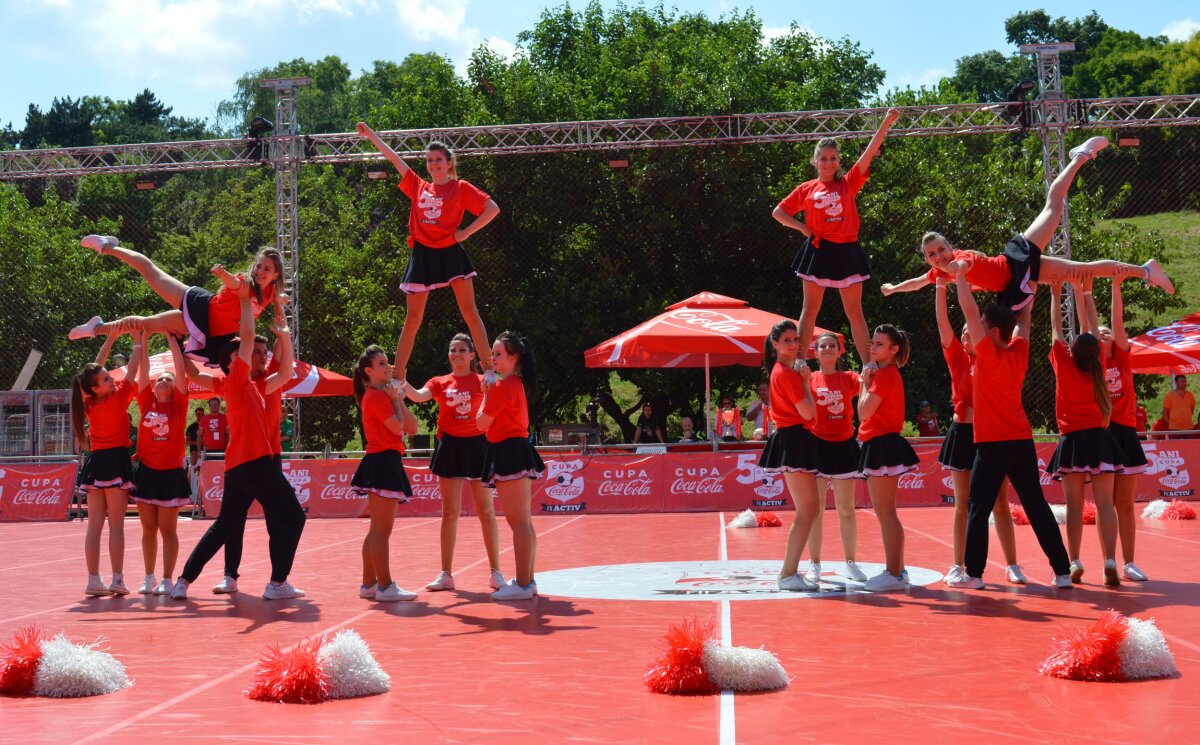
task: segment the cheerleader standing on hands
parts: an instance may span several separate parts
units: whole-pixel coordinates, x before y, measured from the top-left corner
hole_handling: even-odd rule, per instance
[[[484,399],[476,420],[479,429],[484,432],[488,443],[484,461],[483,483],[498,492],[506,520],[512,529],[516,567],[514,579],[491,595],[495,600],[526,600],[537,596],[534,568],[536,553],[536,535],[531,516],[531,480],[542,476],[546,467],[529,440],[528,397],[536,391],[536,374],[532,350],[527,339],[510,330],[499,335],[492,347],[492,367],[502,379],[494,384],[484,380]]]
[[[764,343],[764,368],[770,375],[769,387],[770,415],[776,426],[776,431],[769,436],[758,465],[769,473],[781,473],[795,507],[795,515],[788,536],[785,555],[778,582],[778,589],[788,591],[819,591],[819,579],[815,582],[798,573],[800,556],[818,513],[818,501],[815,477],[817,469],[817,440],[809,430],[815,413],[808,381],[810,371],[799,356],[800,346],[795,322],[784,320],[775,324]]]
[[[403,403],[403,381],[393,384],[394,369],[382,348],[371,344],[361,355],[352,377],[356,400],[360,404],[366,452],[351,481],[354,493],[369,496],[370,526],[363,544],[363,578],[359,597],[385,602],[415,600],[418,594],[399,588],[390,574],[389,543],[398,504],[411,499],[412,491],[402,460],[404,450],[403,435],[417,432],[417,420]]]
[[[463,490],[469,487],[480,523],[491,572],[489,584],[496,591],[507,584],[499,565],[499,537],[492,491],[482,484],[483,463],[488,441],[475,422],[483,400],[483,376],[475,373],[476,350],[470,336],[461,333],[454,336],[449,345],[450,374],[429,379],[422,388],[407,391],[408,398],[417,403],[436,399],[438,406],[437,440],[429,471],[438,477],[442,505],[440,541],[441,555],[441,573],[425,588],[434,591],[451,590],[455,587],[452,569]]]

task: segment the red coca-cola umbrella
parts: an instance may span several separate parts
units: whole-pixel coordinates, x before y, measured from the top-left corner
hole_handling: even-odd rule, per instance
[[[762,364],[763,343],[771,328],[786,317],[751,307],[746,301],[710,292],[701,293],[669,306],[665,312],[584,352],[586,366],[596,368],[675,368],[680,367],[705,368],[706,418],[712,432],[710,367],[740,365],[754,367]],[[810,358],[815,356],[815,338],[826,330],[816,327],[807,354]],[[842,335],[838,334],[839,342],[845,344]]]
[[[1167,375],[1200,373],[1200,311],[1163,327],[1156,328],[1130,339],[1131,350],[1130,354],[1133,371],[1137,373]]]
[[[296,360],[292,379],[284,386],[283,395],[288,398],[315,397],[353,395],[353,386],[350,378],[306,362]],[[151,381],[162,372],[175,372],[170,352],[163,352],[150,357],[150,375]],[[189,381],[188,388],[189,398],[198,399],[207,399],[212,393]],[[121,367],[111,371],[112,377],[117,380],[123,379],[127,368]],[[225,376],[220,369],[205,367],[204,371],[216,377]]]

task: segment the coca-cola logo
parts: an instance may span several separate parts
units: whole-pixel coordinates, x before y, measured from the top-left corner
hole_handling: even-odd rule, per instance
[[[652,481],[648,478],[636,478],[622,481],[603,481],[597,490],[598,496],[650,496]]]
[[[61,488],[27,489],[17,489],[13,495],[12,500],[12,504],[17,505],[47,505],[58,504],[61,500],[64,492]]]
[[[778,496],[782,494],[784,489],[784,484],[783,480],[770,473],[763,472],[760,483],[753,490],[755,494],[764,499],[770,499]]]
[[[952,475],[946,475],[942,480],[942,484],[947,488],[953,490],[954,488],[954,480]]]
[[[205,489],[204,496],[204,500],[222,502],[223,494],[223,479],[219,476],[215,476],[211,478],[211,484]]]
[[[685,495],[723,494],[723,479],[719,477],[707,477],[699,479],[676,478],[671,485],[671,494],[676,495],[687,494]]]
[[[897,483],[898,489],[908,489],[912,490],[924,488],[924,474],[919,471],[910,471],[899,476]]]
[[[440,490],[436,483],[431,484],[427,483],[418,484],[414,483],[412,485],[413,499],[436,500],[440,500]]]
[[[1038,459],[1039,477],[1039,482],[1042,487],[1052,485],[1052,477],[1047,470],[1047,464],[1045,460],[1041,458]]]
[[[746,327],[753,326],[753,321],[735,318],[726,313],[683,308],[672,312],[669,317],[674,320],[681,321],[690,327],[719,335],[733,334]]]
[[[319,497],[322,501],[333,500],[337,501],[348,500],[361,501],[366,499],[366,494],[361,495],[354,492],[353,487],[347,484],[326,484],[322,487]]]
[[[560,502],[567,502],[577,498],[582,495],[585,489],[584,477],[580,472],[583,468],[583,462],[579,459],[568,461],[558,461],[552,460],[547,463],[547,476],[551,483],[545,490],[545,496]]]

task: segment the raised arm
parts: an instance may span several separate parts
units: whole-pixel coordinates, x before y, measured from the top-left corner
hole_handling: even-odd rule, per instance
[[[217,277],[224,287],[232,290],[236,290],[246,282],[245,278],[239,274],[233,274],[224,268],[222,264],[218,263],[211,267],[210,272]]]
[[[939,278],[936,283],[935,296],[935,311],[940,343],[943,348],[948,348],[955,342],[957,337],[950,322],[948,310],[948,291],[946,282]]]
[[[1094,280],[1089,276],[1082,276],[1076,285],[1081,290],[1077,295],[1077,303],[1081,332],[1094,334],[1098,333],[1099,323],[1092,290]]]
[[[1130,350],[1130,345],[1123,319],[1123,298],[1121,292],[1121,278],[1115,278],[1112,283],[1112,294],[1109,324],[1113,335],[1113,344],[1126,353]]]
[[[255,322],[250,302],[249,286],[245,283],[241,283],[235,289],[240,305],[239,345],[237,356],[248,366],[251,362],[254,348]]]
[[[356,126],[356,130],[359,135],[367,139],[392,163],[402,177],[412,170],[397,153],[380,138],[375,131],[364,122],[359,121]]]
[[[276,338],[279,357],[279,368],[265,380],[265,393],[272,393],[284,386],[292,378],[294,371],[294,348],[289,327],[279,325],[272,328]],[[278,321],[282,323],[283,319],[279,317]]]
[[[187,375],[184,368],[184,356],[177,339],[173,334],[166,334],[168,346],[171,353],[173,366],[175,373],[175,388],[177,393],[186,397],[188,393]],[[149,368],[148,359],[145,364]]]
[[[889,130],[893,123],[898,120],[900,113],[897,108],[888,108],[878,129],[860,156],[854,167],[862,176],[869,172],[871,162],[878,153]]]
[[[959,270],[955,277],[957,296],[968,327],[970,339],[971,351],[975,350],[977,346],[985,340],[986,335],[979,309],[967,280],[965,270]]]
[[[1022,338],[1027,342],[1031,339],[1031,315],[1033,302],[1025,305],[1016,315],[1016,324],[1013,334]]]
[[[886,283],[881,286],[881,291],[886,297],[896,293],[913,292],[920,290],[928,286],[931,282],[926,274],[922,274],[896,284]]]
[[[200,370],[191,358],[181,355],[182,363],[182,367],[176,367],[187,380],[194,383],[201,388],[205,390],[214,390],[215,386],[215,379],[213,375],[207,372]]]
[[[151,385],[149,370],[148,346],[144,334],[139,332],[135,337],[127,376],[128,380],[135,381],[139,393]]]
[[[1051,301],[1049,310],[1050,314],[1051,336],[1052,342],[1057,342],[1068,343],[1064,334],[1062,318],[1062,285],[1058,283],[1050,284],[1051,296]]]
[[[123,333],[114,333],[106,336],[99,351],[94,361],[97,364],[104,367],[110,354],[116,340]]]
[[[484,210],[468,225],[455,231],[455,238],[458,242],[462,242],[466,240],[471,236],[488,225],[500,212],[500,209],[493,199],[489,199],[486,204]]]

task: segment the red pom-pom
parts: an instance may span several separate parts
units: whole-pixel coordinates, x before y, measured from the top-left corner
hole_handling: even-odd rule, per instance
[[[27,626],[18,630],[9,641],[0,647],[0,694],[17,695],[28,694],[32,692],[37,669],[42,655],[41,642],[43,638],[42,630],[34,626]]]
[[[246,691],[247,696],[256,700],[289,703],[311,704],[320,702],[329,697],[329,679],[320,666],[318,654],[325,638],[318,638],[297,645],[288,652],[282,652],[277,646],[267,650],[260,662],[250,689]]]
[[[755,513],[758,527],[778,527],[782,525],[782,521],[778,515],[773,512],[768,511]]]
[[[1096,506],[1094,502],[1090,500],[1085,500],[1082,507],[1082,519],[1084,525],[1092,525],[1096,524],[1096,514],[1097,516]]]
[[[658,659],[644,673],[644,682],[651,691],[673,695],[690,694],[709,694],[718,692],[718,688],[711,681],[701,665],[705,644],[713,638],[713,626],[711,621],[702,624],[698,619],[685,620],[681,623],[671,625],[664,637],[665,649]]]
[[[1162,515],[1162,519],[1167,520],[1193,520],[1197,518],[1196,510],[1186,501],[1175,499],[1165,508]]]
[[[1010,512],[1014,525],[1028,525],[1031,524],[1023,506],[1019,503],[1010,503]]]
[[[1126,678],[1122,671],[1119,648],[1129,631],[1127,619],[1117,611],[1105,611],[1091,627],[1085,630],[1078,630],[1072,635],[1056,640],[1047,659],[1040,665],[1039,670],[1043,675],[1074,680],[1106,682],[1122,681]]]

